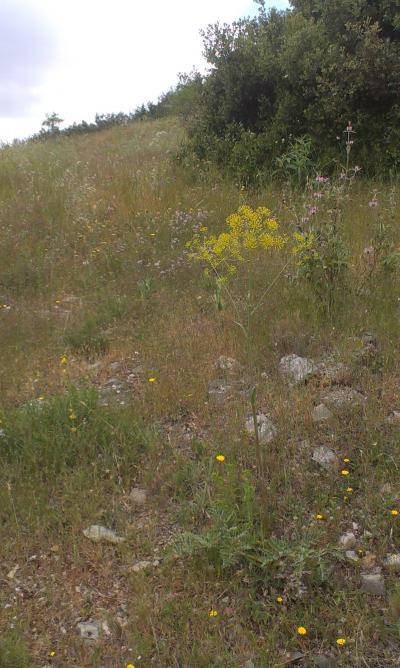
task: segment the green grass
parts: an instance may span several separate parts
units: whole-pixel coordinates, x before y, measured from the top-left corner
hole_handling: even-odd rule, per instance
[[[87,136],[2,149],[0,167],[0,339],[1,343],[0,534],[2,572],[0,667],[51,666],[110,668],[165,666],[184,668],[243,668],[250,659],[256,668],[279,668],[291,652],[302,652],[301,666],[312,667],[317,654],[333,654],[345,668],[397,666],[400,653],[398,576],[385,572],[387,596],[375,599],[359,590],[361,563],[350,565],[338,548],[338,537],[357,523],[358,548],[382,565],[386,555],[398,551],[399,523],[390,511],[399,508],[399,426],[386,420],[392,410],[399,410],[399,353],[398,186],[361,181],[337,199],[342,240],[348,254],[348,267],[343,282],[334,284],[335,307],[328,315],[314,283],[299,276],[289,249],[272,256],[254,255],[250,268],[255,296],[274,283],[251,322],[251,345],[247,344],[229,297],[223,294],[223,310],[216,308],[214,281],[187,254],[186,244],[201,225],[217,236],[225,228],[225,218],[242,204],[269,206],[290,239],[312,195],[273,184],[261,191],[242,191],[216,173],[205,177],[179,168],[165,153],[176,149],[183,133],[176,121],[136,123]],[[317,380],[289,389],[278,373],[279,358],[293,352],[318,361],[332,358],[347,365],[346,382],[366,396],[365,409],[318,426],[311,421],[311,410],[330,385]],[[244,366],[237,376],[245,390],[257,385],[257,409],[270,413],[279,433],[265,449],[265,475],[258,470],[254,443],[243,427],[251,409],[249,392],[239,393],[224,404],[214,404],[206,392],[210,381],[229,375],[215,369],[219,355],[233,356]],[[108,526],[127,539],[118,546],[90,543],[81,531],[91,524]],[[98,643],[84,643],[77,634],[76,623],[91,618],[107,621],[109,630]],[[338,472],[321,472],[311,459],[313,445],[332,446],[340,460]],[[248,283],[241,269],[230,287],[243,315]],[[149,495],[145,507],[135,505],[129,493],[133,487],[144,487]],[[362,334],[374,334],[378,348],[363,352]],[[157,559],[161,562],[137,573],[132,568],[136,561]],[[330,219],[330,204],[320,203],[319,224]],[[362,250],[372,245],[377,253],[373,268]],[[153,141],[157,132],[166,129],[162,144]],[[376,190],[379,208],[367,206]],[[339,475],[347,457],[350,476]],[[299,625],[308,628],[305,638],[296,633]],[[343,649],[335,644],[338,637],[347,638]]]

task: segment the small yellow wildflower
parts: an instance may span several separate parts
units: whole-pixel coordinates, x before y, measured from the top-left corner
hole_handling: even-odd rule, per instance
[[[77,428],[75,427],[71,427],[70,430],[70,432],[74,433],[77,432]]]
[[[154,377],[150,377],[149,379],[148,377],[148,382],[152,383],[156,382],[157,379]]]
[[[72,420],[76,420],[77,416],[74,413],[70,413],[69,415],[69,419]]]
[[[38,397],[38,401],[44,401],[45,397],[42,395]]]
[[[216,617],[218,614],[218,612],[214,609],[213,609],[209,611],[209,617],[212,618]]]
[[[349,498],[348,496],[344,496],[343,499],[344,502],[347,502]]]
[[[343,459],[344,464],[345,463],[347,463],[351,462],[351,459],[346,457],[346,458]]]
[[[307,634],[307,629],[305,627],[301,626],[300,625],[297,629],[297,633],[302,636],[308,635]]]
[[[353,488],[352,487],[348,487],[347,489],[346,487],[346,492],[351,493],[353,492]]]
[[[321,514],[317,514],[313,517],[317,520],[324,520],[324,516]]]
[[[62,365],[66,365],[68,363],[68,359],[66,355],[62,355],[60,358],[60,364]]]
[[[132,664],[127,664],[126,668],[134,668],[136,667]]]
[[[216,460],[220,462],[224,462],[225,460],[225,456],[223,455],[217,455],[215,458]]]
[[[342,469],[340,473],[341,473],[341,475],[345,476],[349,475],[349,470],[345,469]]]
[[[280,604],[283,603],[283,598],[280,596],[279,595],[276,599],[276,602]]]
[[[397,509],[392,509],[390,512],[393,517],[394,517],[398,516],[399,512]]]
[[[50,651],[49,655],[50,657],[54,657],[56,653],[54,652],[56,651]]]
[[[344,638],[338,638],[336,641],[337,645],[342,646],[344,646],[346,643],[346,639]]]

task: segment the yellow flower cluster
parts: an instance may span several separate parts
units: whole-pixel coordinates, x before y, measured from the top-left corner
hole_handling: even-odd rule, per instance
[[[202,236],[197,233],[188,245],[193,259],[204,261],[219,273],[224,274],[226,278],[236,273],[236,263],[247,261],[249,253],[259,250],[265,250],[282,249],[287,242],[287,238],[279,233],[279,226],[277,222],[272,216],[271,211],[265,207],[254,209],[246,205],[238,207],[237,212],[230,214],[226,220],[228,230],[223,232],[218,236]]]

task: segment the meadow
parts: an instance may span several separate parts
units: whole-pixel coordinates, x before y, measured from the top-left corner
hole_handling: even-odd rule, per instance
[[[208,173],[173,158],[185,132],[177,119],[145,120],[79,137],[60,137],[0,149],[0,551],[0,668],[275,668],[293,665],[326,668],[393,668],[400,665],[399,448],[400,437],[399,356],[400,284],[399,183],[366,180],[357,169],[345,168],[342,178],[309,173],[302,186],[287,179],[254,189],[238,186],[210,166]],[[226,236],[232,213],[254,227],[240,249]],[[108,528],[124,541],[94,541],[83,532],[93,524]],[[293,354],[308,361],[307,373],[295,378],[280,360]],[[282,236],[282,244],[260,243],[262,207],[268,208],[269,233]],[[251,427],[262,415],[271,429],[267,437]]]

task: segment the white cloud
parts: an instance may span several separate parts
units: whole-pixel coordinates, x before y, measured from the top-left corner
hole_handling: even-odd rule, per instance
[[[205,66],[201,56],[202,42],[199,30],[216,21],[229,22],[253,10],[250,0],[204,0],[200,2],[184,0],[154,0],[147,4],[134,0],[18,0],[18,7],[24,6],[26,10],[34,8],[41,11],[46,34],[50,22],[52,35],[57,39],[58,54],[48,55],[47,63],[42,63],[42,80],[36,81],[35,94],[30,101],[32,108],[26,118],[4,121],[0,108],[0,138],[4,140],[33,133],[38,130],[45,113],[57,111],[68,124],[84,119],[92,120],[95,113],[128,111],[149,100],[154,100],[176,83],[178,73]],[[276,4],[285,4],[285,0],[277,0]],[[16,92],[23,97],[23,89]],[[0,93],[2,83],[0,69]]]

